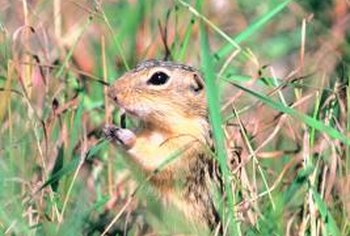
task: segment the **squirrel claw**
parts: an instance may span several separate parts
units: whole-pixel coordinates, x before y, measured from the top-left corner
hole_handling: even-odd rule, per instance
[[[136,138],[135,134],[131,131],[127,129],[120,128],[116,126],[107,124],[103,129],[103,133],[106,139],[110,141],[114,141],[118,144],[122,146],[127,149],[130,149],[134,144],[136,140]]]

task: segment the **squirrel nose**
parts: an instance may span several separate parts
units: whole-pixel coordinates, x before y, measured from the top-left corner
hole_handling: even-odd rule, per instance
[[[108,98],[109,96],[112,100],[113,98],[113,101],[117,103],[118,101],[118,99],[115,91],[113,87],[110,87],[108,90]]]
[[[118,101],[118,99],[116,95],[113,95],[112,98],[115,103],[119,102]]]

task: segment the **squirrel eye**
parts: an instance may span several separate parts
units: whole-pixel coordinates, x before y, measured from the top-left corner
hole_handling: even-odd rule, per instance
[[[155,72],[147,82],[147,84],[158,85],[162,85],[166,83],[169,79],[169,76],[163,72],[156,72],[156,74]]]

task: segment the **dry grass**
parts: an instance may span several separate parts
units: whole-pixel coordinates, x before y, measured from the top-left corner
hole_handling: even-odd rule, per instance
[[[202,69],[205,75],[217,78],[209,90],[209,100],[214,104],[222,104],[221,113],[212,109],[211,118],[217,146],[223,145],[217,154],[223,168],[232,168],[225,176],[227,180],[226,190],[233,189],[228,201],[234,207],[223,209],[223,216],[227,225],[227,234],[250,235],[350,235],[350,149],[349,28],[349,2],[341,0],[278,1],[274,0],[196,1],[78,1],[0,0],[0,167],[0,231],[5,235],[124,235],[165,235],[188,232],[174,209],[162,212],[153,193],[145,182],[140,186],[118,152],[106,144],[101,137],[101,127],[111,120],[118,122],[118,111],[114,110],[105,95],[105,86],[142,59],[169,57],[174,60],[192,64]],[[221,96],[222,101],[215,100],[216,92]],[[234,154],[241,150],[240,159]],[[129,119],[127,126],[134,126]],[[226,158],[233,162],[227,165]]]

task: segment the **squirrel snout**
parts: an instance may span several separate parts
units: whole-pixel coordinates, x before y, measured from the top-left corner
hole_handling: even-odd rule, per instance
[[[115,95],[111,95],[113,96],[110,96],[116,104],[117,102],[118,104],[118,97]]]
[[[108,98],[109,96],[112,100],[113,98],[113,101],[117,103],[118,101],[117,93],[116,93],[114,88],[112,87],[111,86],[108,90]]]

